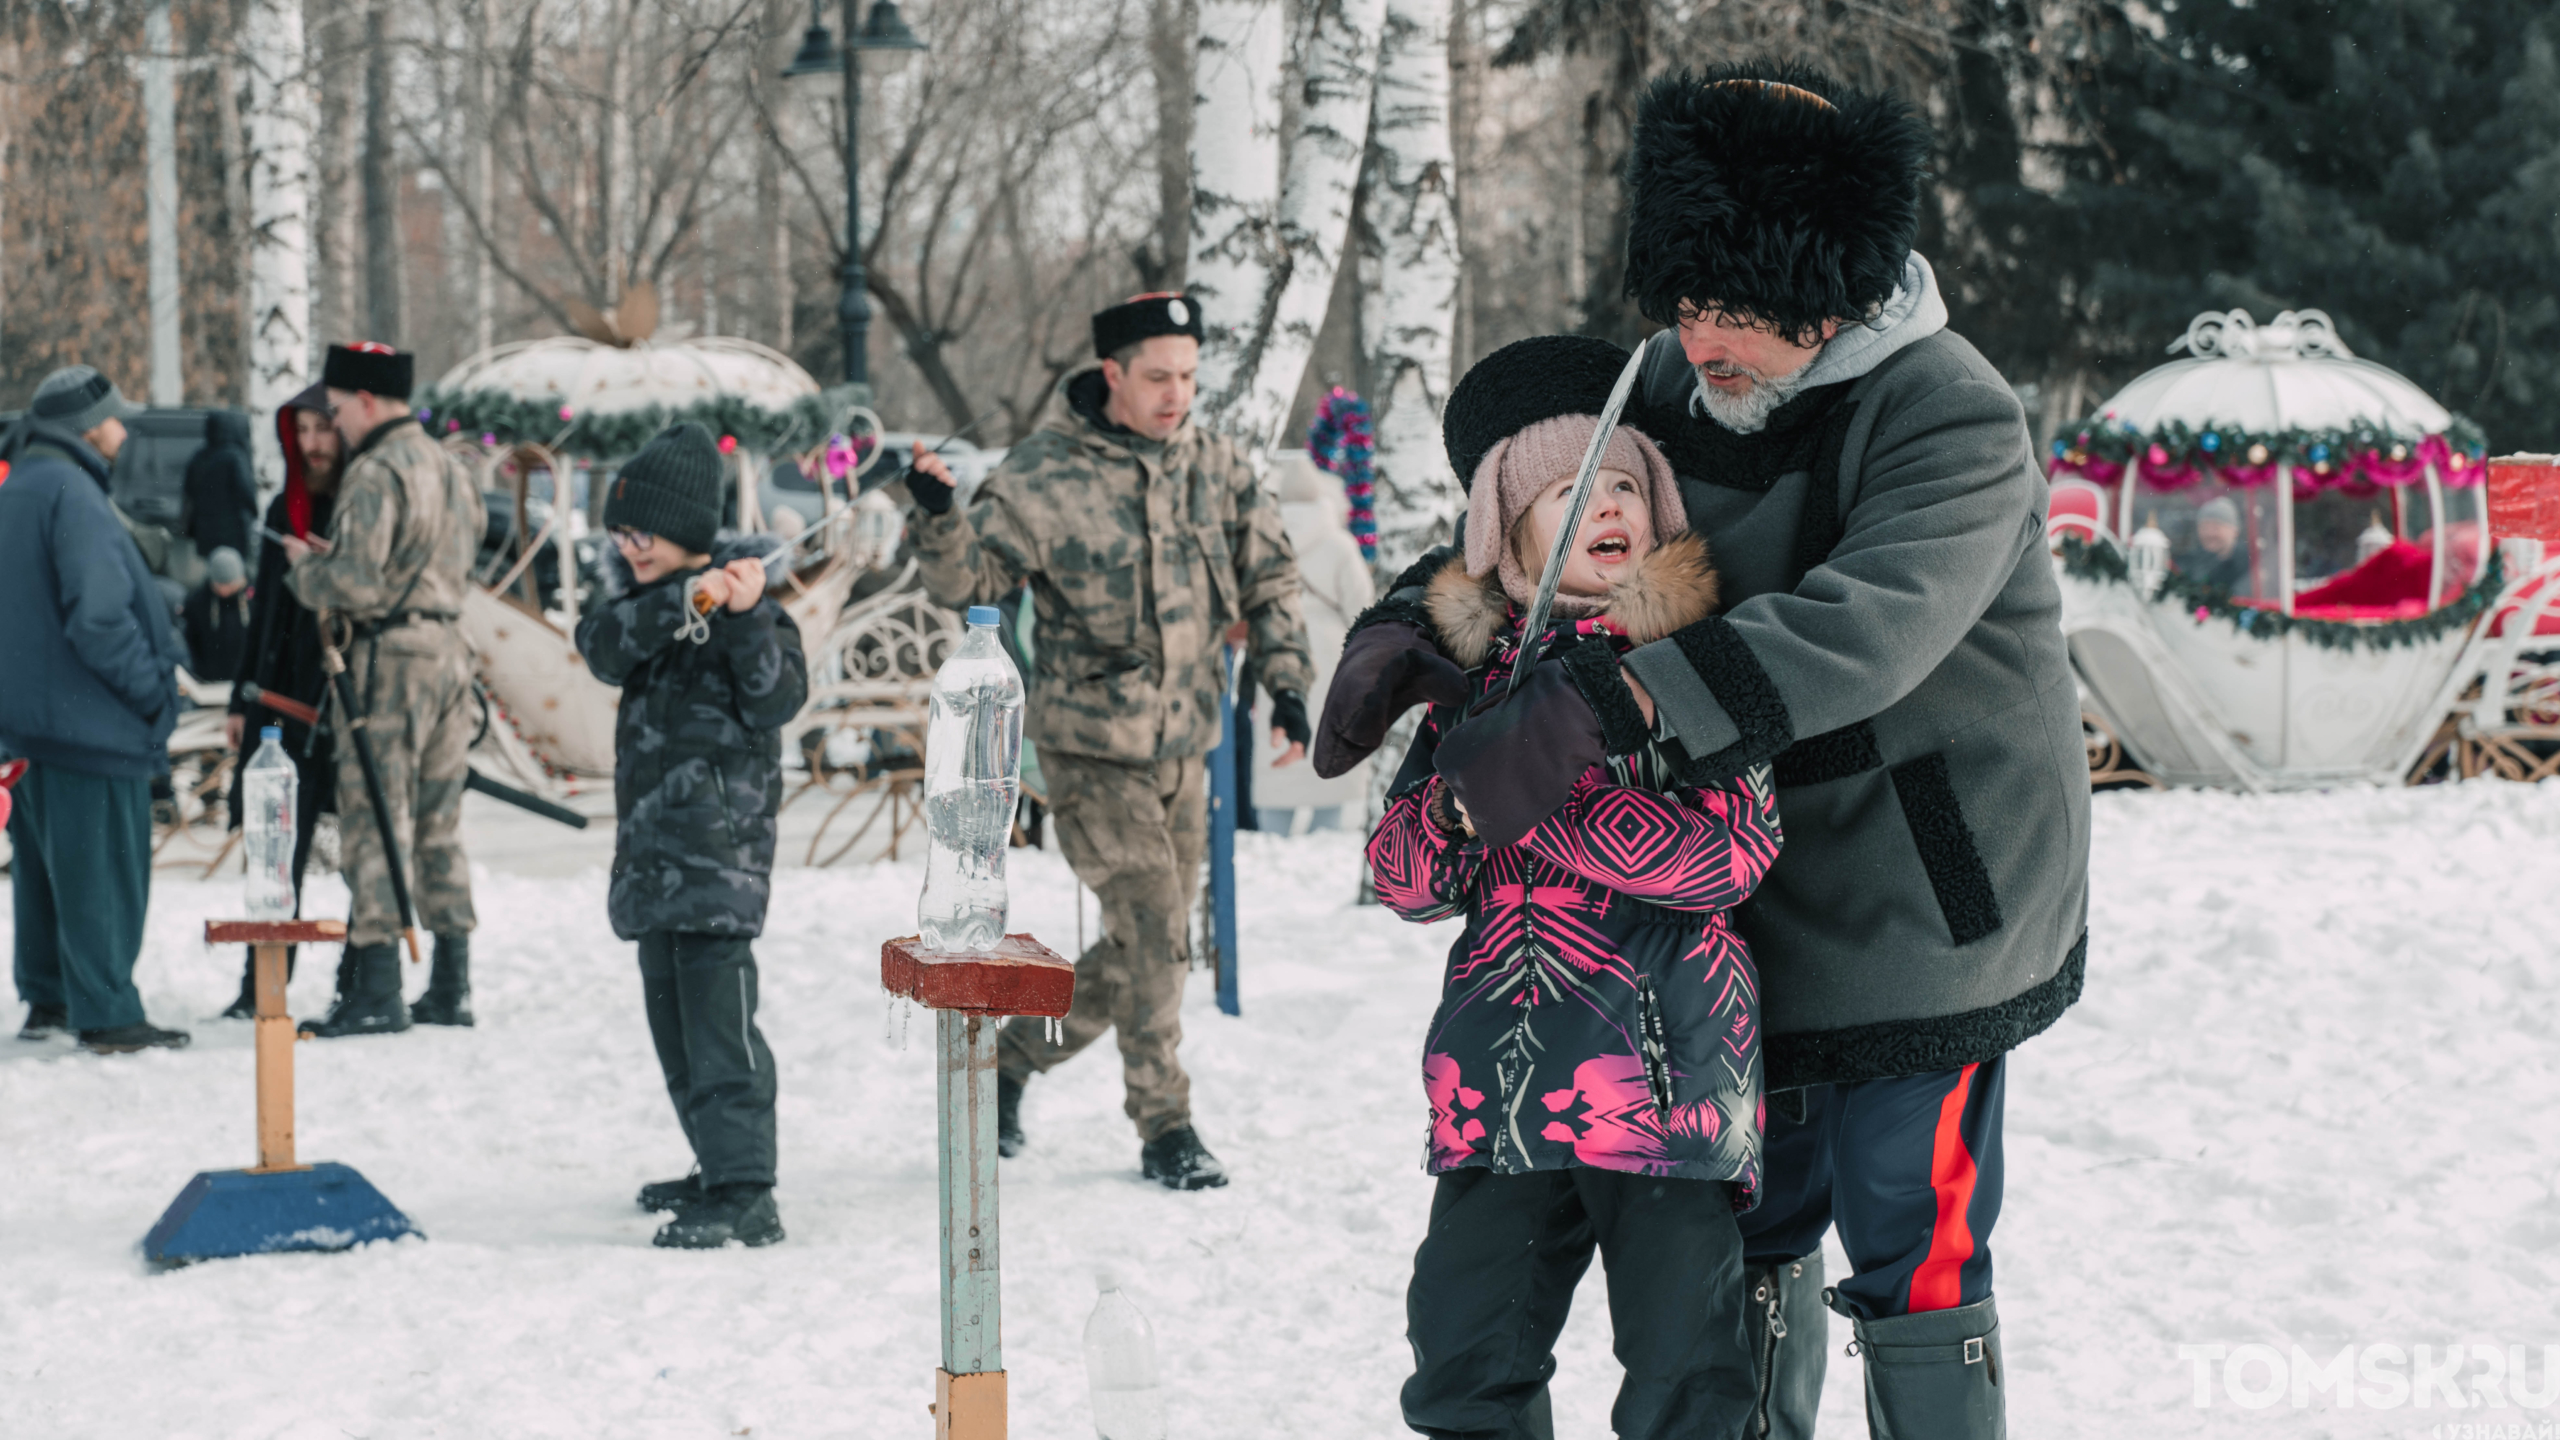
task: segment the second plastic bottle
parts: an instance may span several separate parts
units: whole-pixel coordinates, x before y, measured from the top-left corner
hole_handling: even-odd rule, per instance
[[[938,671],[933,685],[925,758],[925,808],[929,841],[926,879],[917,914],[923,945],[935,950],[982,950],[994,946],[1004,934],[1008,908],[1004,866],[1018,800],[1024,697],[1022,678],[997,638],[1003,612],[993,606],[973,606],[967,612],[967,633]]]

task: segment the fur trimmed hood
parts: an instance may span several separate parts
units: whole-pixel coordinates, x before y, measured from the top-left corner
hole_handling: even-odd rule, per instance
[[[1715,612],[1720,585],[1703,536],[1685,532],[1666,541],[1639,560],[1611,590],[1601,617],[1639,646],[1663,638]],[[1473,669],[1491,657],[1496,642],[1514,622],[1511,603],[1501,587],[1498,574],[1470,578],[1463,557],[1453,557],[1432,575],[1425,589],[1425,609],[1441,643],[1461,666]]]
[[[1685,302],[1713,306],[1758,320],[1803,344],[1828,320],[1865,321],[1878,313],[1899,285],[1916,234],[1932,136],[1923,120],[1898,96],[1857,90],[1809,66],[1728,65],[1657,79],[1640,100],[1629,166],[1630,209],[1625,292],[1648,319],[1673,326]]]

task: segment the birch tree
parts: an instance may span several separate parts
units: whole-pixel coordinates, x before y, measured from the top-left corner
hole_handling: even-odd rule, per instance
[[[304,65],[303,19],[299,0],[247,0],[239,45],[248,80],[247,160],[250,198],[248,278],[250,320],[248,408],[253,415],[269,415],[310,383],[309,192],[313,113]],[[272,425],[251,426],[261,488],[270,492],[283,484],[283,457]]]
[[[1282,108],[1280,84],[1286,52],[1280,0],[1199,0],[1197,24],[1194,109],[1190,148],[1192,211],[1188,289],[1201,305],[1204,328],[1200,378],[1202,397],[1223,392],[1239,372],[1250,371],[1249,346],[1257,328],[1256,306],[1280,258],[1278,240]]]
[[[1386,0],[1313,0],[1305,49],[1298,126],[1287,147],[1270,262],[1240,316],[1248,328],[1221,355],[1215,372],[1204,352],[1200,390],[1206,421],[1238,437],[1255,454],[1278,441],[1326,314],[1348,233],[1376,86],[1377,42]]]
[[[1372,388],[1378,564],[1391,574],[1449,535],[1464,486],[1447,465],[1439,416],[1450,387],[1461,273],[1450,102],[1449,34],[1452,0],[1387,0],[1381,30],[1366,182],[1360,342]]]

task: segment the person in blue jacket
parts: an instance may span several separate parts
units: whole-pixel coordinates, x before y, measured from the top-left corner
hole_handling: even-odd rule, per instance
[[[16,786],[8,826],[15,921],[14,982],[30,1013],[19,1038],[38,1041],[71,1030],[85,1047],[103,1054],[186,1045],[189,1035],[149,1024],[131,974],[140,949],[150,886],[152,780],[170,769],[165,748],[180,706],[174,675],[182,655],[161,595],[135,544],[109,507],[109,469],[125,438],[123,418],[138,412],[106,377],[87,365],[56,370],[39,385],[26,415],[0,438],[0,616],[0,675],[0,746],[32,762]]]

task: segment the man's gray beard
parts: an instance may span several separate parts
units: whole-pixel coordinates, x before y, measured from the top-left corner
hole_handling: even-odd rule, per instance
[[[1705,370],[1698,369],[1698,385],[1691,402],[1693,413],[1705,415],[1736,434],[1754,434],[1763,429],[1772,413],[1800,393],[1812,368],[1810,361],[1793,373],[1773,379],[1754,376],[1752,385],[1738,396],[1726,394],[1708,381]]]

